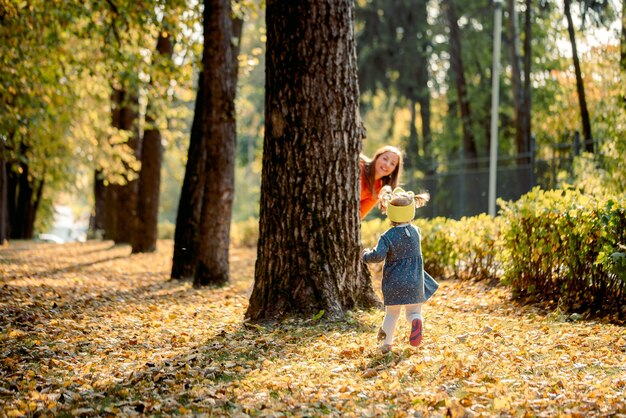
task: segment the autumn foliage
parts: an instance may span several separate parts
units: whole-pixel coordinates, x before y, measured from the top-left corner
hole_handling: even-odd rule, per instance
[[[579,316],[512,303],[510,289],[491,281],[441,281],[441,287],[425,308],[425,340],[418,350],[407,345],[408,325],[401,320],[393,352],[382,356],[376,348],[376,333],[384,314],[379,310],[351,312],[346,322],[328,323],[321,314],[310,318],[290,318],[277,323],[249,324],[242,322],[252,284],[255,249],[231,249],[232,282],[226,287],[197,290],[189,282],[168,281],[171,265],[172,241],[160,241],[157,254],[131,254],[130,246],[99,242],[61,245],[15,241],[0,250],[0,416],[114,416],[118,415],[293,416],[560,416],[564,417],[623,416],[626,412],[626,328],[614,324],[580,320]],[[380,276],[375,274],[375,288],[380,288]]]

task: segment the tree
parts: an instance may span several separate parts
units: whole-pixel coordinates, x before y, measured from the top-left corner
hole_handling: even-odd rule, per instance
[[[511,58],[511,73],[513,96],[513,101],[515,116],[515,141],[518,154],[527,154],[530,150],[530,133],[526,129],[529,116],[526,112],[527,109],[526,104],[526,80],[530,78],[530,74],[523,68],[519,41],[520,35],[518,17],[516,6],[516,0],[508,0],[509,13],[508,20],[508,26],[511,43],[510,48]],[[525,26],[526,31],[524,39],[530,38],[530,26]],[[525,163],[529,163],[528,156],[519,161]],[[526,8],[526,16],[530,15],[530,9]]]
[[[251,320],[264,320],[294,314],[316,313],[323,310],[328,319],[342,319],[347,309],[371,304],[371,282],[365,285],[362,280],[359,245],[360,229],[358,214],[359,173],[358,160],[363,132],[358,115],[358,95],[355,43],[353,30],[354,6],[351,0],[332,0],[299,2],[267,1],[266,16],[267,32],[265,130],[261,192],[259,237],[254,287],[245,317]]]
[[[399,106],[406,106],[410,112],[409,129],[406,148],[405,166],[409,171],[430,166],[431,152],[430,91],[428,87],[429,75],[429,61],[431,49],[430,29],[427,20],[427,0],[388,0],[381,2],[369,2],[357,8],[357,18],[362,24],[362,28],[357,35],[357,51],[359,63],[359,86],[362,92],[376,93],[380,89],[389,95],[389,101],[395,100],[394,95],[398,98]],[[422,139],[421,144],[416,126],[417,116],[417,105],[419,105]]]
[[[229,282],[229,261],[230,225],[234,192],[234,177],[236,146],[236,126],[234,102],[236,89],[236,68],[234,64],[232,38],[233,30],[230,0],[205,0],[203,22],[204,35],[202,80],[204,87],[202,121],[202,144],[205,150],[203,195],[200,216],[198,242],[197,265],[194,277],[194,286],[221,285]]]
[[[528,147],[528,151],[530,151],[531,138],[532,134],[531,111],[532,110],[531,103],[532,99],[531,94],[531,81],[532,45],[533,36],[532,27],[532,0],[526,0],[526,10],[524,16],[524,41],[523,45],[524,53],[523,66],[524,76],[522,92],[523,102],[523,107],[522,114],[524,115],[523,120],[522,131],[525,138],[524,145]]]
[[[587,105],[585,94],[584,83],[582,77],[582,73],[577,48],[574,25],[571,13],[571,0],[564,0],[564,11],[567,21],[567,25],[568,33],[572,50],[572,57],[574,66],[580,111],[583,129],[583,137],[585,145],[585,150],[589,152],[593,152],[593,140],[589,112]]]
[[[139,167],[134,168],[130,165],[125,164],[126,168],[123,182],[115,185],[116,193],[115,209],[116,215],[116,227],[113,238],[116,244],[132,242],[132,237],[135,232],[135,222],[137,214],[138,178]],[[139,123],[138,119],[139,109],[139,94],[135,91],[136,81],[131,81],[130,85],[124,80],[120,80],[121,86],[114,88],[113,99],[114,112],[118,112],[117,125],[113,126],[129,134],[127,145],[131,151],[135,162],[141,161],[141,139],[139,135]]]
[[[206,234],[199,234],[205,187],[205,172],[207,148],[204,144],[205,139],[203,119],[205,111],[205,92],[206,88],[204,73],[200,72],[198,78],[198,85],[193,119],[190,136],[187,161],[177,213],[175,230],[171,277],[173,279],[187,279],[195,276],[198,261],[199,239]],[[235,14],[232,18],[232,34],[231,38],[237,40],[231,58],[233,69],[231,73],[232,83],[237,84],[238,56],[243,25],[243,18]],[[211,51],[205,49],[206,54]]]
[[[204,112],[204,77],[201,71],[199,75],[194,114],[191,130],[186,167],[179,202],[176,219],[171,277],[173,279],[182,279],[191,278],[195,275],[198,235],[204,188],[204,180],[205,150],[202,146],[202,116]]]
[[[474,160],[478,157],[478,153],[475,139],[472,130],[471,123],[472,117],[470,109],[470,99],[468,95],[467,83],[465,77],[462,53],[461,38],[455,4],[454,0],[442,0],[442,6],[445,10],[449,26],[450,60],[450,68],[454,76],[459,106],[463,135],[463,150],[465,159]]]
[[[137,216],[134,234],[131,239],[133,253],[150,252],[155,251],[158,235],[157,229],[161,172],[161,166],[163,155],[163,148],[160,130],[157,125],[156,105],[152,103],[148,107],[145,119],[148,126],[144,132],[141,154],[142,162],[139,175]],[[173,54],[172,35],[164,28],[158,35],[156,50],[157,54],[156,61],[162,60],[166,62],[160,65],[167,66]]]

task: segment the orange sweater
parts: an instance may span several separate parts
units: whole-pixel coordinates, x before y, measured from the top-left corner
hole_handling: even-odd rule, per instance
[[[360,219],[362,220],[372,209],[376,205],[378,201],[378,195],[383,185],[381,179],[376,180],[374,186],[374,190],[375,194],[373,196],[367,185],[364,175],[363,171],[361,171],[360,182],[361,182],[360,203]]]

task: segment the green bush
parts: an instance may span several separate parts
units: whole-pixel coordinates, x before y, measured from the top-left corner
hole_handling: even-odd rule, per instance
[[[159,239],[173,239],[174,237],[175,230],[175,226],[176,225],[171,222],[167,221],[164,221],[157,224],[157,235]]]
[[[413,223],[420,229],[422,240],[422,251],[424,259],[425,270],[432,276],[438,279],[443,279],[458,275],[455,270],[458,253],[455,249],[455,238],[452,232],[452,226],[456,221],[442,217],[438,217],[429,220],[421,218],[416,219]]]
[[[505,225],[503,234],[506,250],[505,281],[511,284],[515,296],[557,303],[565,311],[589,311],[593,313],[624,315],[623,305],[626,300],[626,276],[624,246],[626,242],[626,206],[623,200],[590,197],[575,189],[546,191],[535,188],[516,202],[500,202]]]
[[[503,243],[501,237],[502,221],[500,217],[493,217],[486,214],[482,214],[472,217],[464,217],[459,221],[452,224],[452,236],[454,236],[455,262],[455,274],[460,278],[477,280],[499,278],[502,274],[502,250]]]
[[[391,225],[389,221],[376,218],[361,222],[361,238],[362,246],[366,248],[371,248],[375,247],[377,243],[379,238]]]
[[[231,240],[231,244],[237,247],[247,247],[251,248],[257,245],[259,234],[259,221],[252,217],[244,221],[236,222],[231,224],[231,231],[230,236]]]

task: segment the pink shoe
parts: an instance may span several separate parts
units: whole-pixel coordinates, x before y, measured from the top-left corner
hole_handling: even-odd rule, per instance
[[[412,322],[412,327],[409,339],[410,345],[413,346],[417,347],[421,344],[422,340],[422,320],[420,319],[414,319]]]

